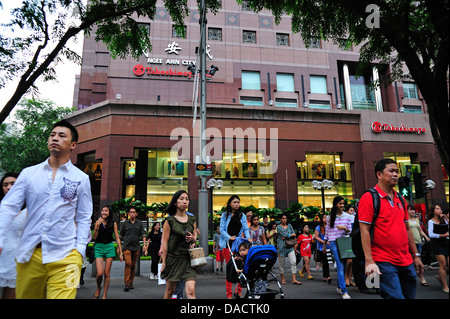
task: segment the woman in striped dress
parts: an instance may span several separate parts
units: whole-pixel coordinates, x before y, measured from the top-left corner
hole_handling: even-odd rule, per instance
[[[340,260],[338,251],[336,243],[336,239],[343,237],[351,233],[351,221],[347,214],[344,214],[344,198],[340,196],[336,196],[333,201],[333,206],[327,219],[325,239],[329,244],[336,263],[338,282],[337,292],[342,295],[342,299],[350,299],[346,286],[345,279],[344,268],[344,264],[345,260]]]

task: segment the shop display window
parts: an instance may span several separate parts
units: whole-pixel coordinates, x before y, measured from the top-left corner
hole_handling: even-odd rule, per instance
[[[342,162],[339,154],[320,153],[312,154],[306,154],[306,161],[296,161],[297,173],[298,201],[305,206],[313,206],[322,207],[322,201],[321,192],[313,188],[311,184],[313,180],[321,181],[325,179],[331,180],[334,183],[332,188],[324,191],[326,209],[331,208],[333,198],[338,195],[348,199],[353,199],[352,177],[351,174],[350,163]]]
[[[265,161],[263,155],[257,152],[247,152],[225,151],[221,160],[217,160],[212,163],[212,178],[223,180],[223,187],[220,189],[214,189],[213,204],[213,209],[216,211],[225,206],[228,199],[231,195],[236,194],[240,197],[242,206],[247,206],[252,205],[258,208],[270,208],[275,206],[275,197],[273,183],[273,174],[267,174],[270,164]]]
[[[169,202],[175,192],[182,189],[188,191],[188,185],[187,178],[188,174],[188,162],[184,160],[180,160],[175,156],[171,156],[171,153],[169,149],[152,149],[148,151],[148,166],[147,195],[147,204],[151,205],[152,203]]]

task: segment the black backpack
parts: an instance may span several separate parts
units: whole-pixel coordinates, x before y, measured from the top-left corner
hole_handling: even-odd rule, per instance
[[[354,223],[351,234],[352,240],[352,249],[357,259],[363,260],[365,259],[364,252],[362,246],[360,229],[359,227],[358,212],[356,212],[355,217]],[[374,227],[375,221],[379,214],[380,210],[380,203],[381,205],[380,197],[378,193],[374,187],[365,192],[370,192],[372,196],[373,201],[374,213],[372,223],[371,223],[369,232],[370,234],[371,242],[373,241]],[[399,193],[398,195],[399,197],[404,207],[405,207],[405,200]]]

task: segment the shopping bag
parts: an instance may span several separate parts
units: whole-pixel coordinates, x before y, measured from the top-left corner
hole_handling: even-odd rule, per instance
[[[342,237],[336,239],[336,244],[339,256],[339,259],[343,259],[354,258],[356,257],[352,249],[352,238],[350,237]]]
[[[158,263],[158,285],[162,285],[166,284],[166,280],[165,280],[161,278],[161,273],[162,263],[160,263],[162,262]]]

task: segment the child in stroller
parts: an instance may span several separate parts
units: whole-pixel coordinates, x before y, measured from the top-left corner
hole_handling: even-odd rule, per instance
[[[250,244],[246,238],[236,238],[230,250],[231,258],[229,262],[233,267],[227,265],[227,280],[231,282],[240,282],[242,286],[247,288],[244,298],[253,299],[274,299],[278,293],[283,300],[285,298],[280,284],[276,277],[271,271],[277,259],[276,248],[272,245],[267,245],[253,246],[249,250]],[[278,290],[273,290],[269,288],[269,283],[274,281],[278,286]],[[241,252],[241,259],[233,257],[237,252]],[[268,275],[271,275],[272,279],[268,279]],[[242,268],[237,265],[243,264]],[[237,278],[231,278],[235,276]]]

